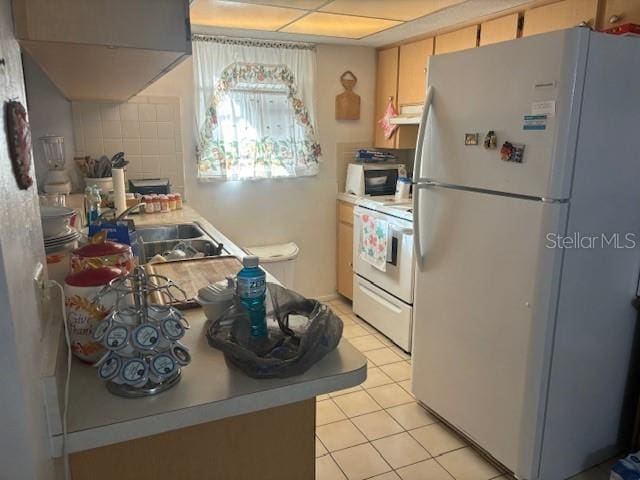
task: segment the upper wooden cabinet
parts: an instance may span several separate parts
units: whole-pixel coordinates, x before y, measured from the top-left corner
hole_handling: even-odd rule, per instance
[[[640,1],[636,0],[605,0],[603,5],[601,20],[598,26],[599,29],[606,29],[627,23],[633,23],[640,24]],[[612,17],[617,17],[617,19],[611,23]]]
[[[424,103],[426,90],[426,81],[428,70],[428,59],[433,54],[434,42],[433,37],[422,40],[401,45],[399,52],[398,93],[398,105],[420,104]]]
[[[375,114],[374,125],[374,145],[376,148],[399,149],[404,149],[415,148],[417,135],[417,126],[413,125],[400,126],[389,139],[386,138],[383,131],[378,122],[384,115],[390,99],[398,108],[398,79],[399,57],[399,47],[393,47],[378,51],[376,83]]]
[[[468,27],[444,34],[436,36],[434,52],[436,55],[454,52],[476,47],[478,44],[478,25],[473,25]]]
[[[16,34],[22,47],[30,54],[67,98],[74,100],[95,100],[124,101],[137,93],[174,66],[191,53],[191,47],[188,0],[13,0],[13,11]]]
[[[399,53],[399,47],[394,47],[378,51],[377,62],[375,112],[375,146],[378,148],[395,148],[395,139],[393,135],[390,139],[385,138],[383,131],[377,122],[384,116],[390,99],[397,104],[398,71]]]
[[[515,13],[506,16],[484,22],[480,25],[480,38],[479,45],[483,46],[505,41],[516,39],[518,36],[519,13]]]
[[[563,0],[558,2],[538,7],[525,11],[524,16],[523,37],[577,26],[582,22],[586,22],[591,26],[595,26],[595,20],[597,16],[598,6],[598,0]]]

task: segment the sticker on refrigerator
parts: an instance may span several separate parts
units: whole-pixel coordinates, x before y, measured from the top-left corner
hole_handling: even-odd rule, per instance
[[[525,115],[523,121],[523,130],[545,130],[547,122],[547,115]]]
[[[556,104],[555,100],[549,100],[543,101],[533,102],[531,108],[531,115],[545,115],[549,118],[555,116],[556,110]]]

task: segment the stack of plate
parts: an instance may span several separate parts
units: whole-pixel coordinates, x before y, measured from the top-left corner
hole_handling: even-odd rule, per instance
[[[79,232],[73,227],[67,226],[62,232],[52,236],[44,239],[44,244],[46,252],[49,253],[62,249],[68,245],[76,242],[81,236]]]

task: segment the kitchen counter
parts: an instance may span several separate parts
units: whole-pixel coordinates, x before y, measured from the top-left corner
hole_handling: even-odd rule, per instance
[[[285,379],[256,380],[249,377],[226,362],[222,353],[208,346],[205,336],[206,320],[201,308],[185,312],[191,327],[182,341],[192,351],[192,363],[183,369],[181,382],[171,389],[156,396],[137,399],[125,399],[110,394],[92,367],[74,359],[70,388],[67,449],[70,453],[82,451],[236,416],[306,400],[325,393],[355,386],[366,379],[366,358],[344,339],[336,349],[302,375]],[[244,252],[186,204],[183,210],[162,214],[132,215],[137,225],[167,224],[197,222],[207,234],[223,244],[226,251],[241,258]],[[63,355],[58,352],[49,353],[49,358],[58,358],[58,368],[48,370],[57,378],[45,379],[45,393],[54,457],[62,454],[62,438],[60,417],[61,381],[59,376],[64,367]]]
[[[343,192],[341,192],[337,194],[337,200],[338,200],[353,204],[355,205],[361,197],[349,193]]]

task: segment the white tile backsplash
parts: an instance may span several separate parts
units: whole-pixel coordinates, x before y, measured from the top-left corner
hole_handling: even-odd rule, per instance
[[[126,103],[120,104],[110,104],[90,102],[73,102],[72,107],[75,141],[75,156],[86,156],[99,157],[103,155],[111,156],[120,151],[124,151],[126,158],[130,163],[127,167],[127,178],[150,178],[165,177],[170,179],[175,191],[183,192],[184,180],[182,149],[182,136],[180,120],[180,102],[178,97],[165,97],[135,96]]]
[[[158,137],[157,123],[153,122],[142,122],[141,125],[140,136],[144,139],[154,139]]]
[[[152,104],[146,104],[142,105],[139,105],[139,110],[140,120],[145,121],[156,121],[156,105]]]
[[[141,136],[141,131],[140,124],[137,120],[135,121],[122,121],[121,126],[123,138],[130,138],[139,140]]]
[[[174,139],[175,137],[174,125],[173,121],[166,122],[157,122],[157,137],[159,138]]]
[[[103,138],[102,130],[100,122],[84,122],[82,125],[82,130],[86,139],[90,139]]]
[[[160,104],[156,106],[156,117],[157,121],[174,121],[174,116],[173,105],[169,104]]]
[[[100,106],[100,114],[102,122],[121,122],[119,107],[117,104],[104,104]]]
[[[105,138],[103,141],[104,151],[109,153],[110,156],[113,156],[116,152],[124,151],[123,146],[123,140],[120,138]],[[112,154],[109,152],[115,152]]]
[[[158,139],[151,139],[141,138],[140,142],[141,144],[141,151],[142,155],[157,155],[159,152]]]
[[[118,119],[118,121],[102,121],[102,134],[103,138],[114,138],[121,139],[122,137],[121,123]]]
[[[119,105],[120,113],[120,117],[121,121],[139,121],[138,110],[138,105],[131,103],[127,103]]]
[[[141,151],[140,142],[140,138],[133,138],[131,139],[127,138],[123,138],[123,151],[127,154],[127,158],[133,155],[140,155]]]

